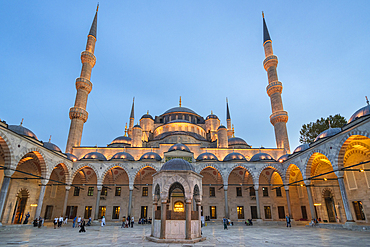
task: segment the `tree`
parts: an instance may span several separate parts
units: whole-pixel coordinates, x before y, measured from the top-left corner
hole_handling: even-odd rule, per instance
[[[324,118],[318,119],[314,122],[309,122],[311,123],[302,125],[302,127],[300,131],[300,135],[299,142],[302,143],[309,143],[313,142],[318,135],[322,132],[329,128],[329,120],[330,122],[330,127],[332,128],[341,127],[345,124],[347,123],[346,119],[342,116],[339,114],[334,115],[336,116],[331,116],[331,115],[325,119]]]

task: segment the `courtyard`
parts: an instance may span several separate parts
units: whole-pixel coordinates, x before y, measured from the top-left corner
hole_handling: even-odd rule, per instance
[[[71,223],[59,229],[53,229],[53,226],[49,224],[39,229],[28,226],[16,227],[0,227],[0,246],[143,246],[147,247],[154,246],[202,246],[206,247],[217,246],[349,246],[353,245],[360,246],[370,246],[370,236],[369,232],[315,228],[300,226],[289,228],[282,226],[230,226],[228,230],[223,230],[222,225],[210,225],[202,228],[203,232],[203,236],[207,236],[207,240],[193,245],[171,244],[158,244],[146,241],[144,237],[150,235],[151,225],[139,225],[135,224],[134,228],[124,229],[117,225],[110,225],[109,224],[103,228],[97,225],[86,228],[86,233],[79,233],[77,228],[72,228]]]

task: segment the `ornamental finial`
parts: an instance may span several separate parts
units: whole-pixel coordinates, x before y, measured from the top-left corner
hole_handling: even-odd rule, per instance
[[[264,12],[262,10],[262,16],[264,19]]]
[[[125,133],[124,135],[126,138],[127,134],[127,124],[126,122],[125,129]]]
[[[369,101],[367,96],[365,96],[367,105],[369,105]]]
[[[23,117],[20,124],[20,126],[22,126],[24,119]]]
[[[179,107],[181,107],[182,104],[181,97],[180,95],[179,103]]]
[[[50,135],[49,140],[49,144],[51,141],[51,139],[52,135]]]
[[[98,1],[96,12],[98,12],[99,7],[99,3]]]

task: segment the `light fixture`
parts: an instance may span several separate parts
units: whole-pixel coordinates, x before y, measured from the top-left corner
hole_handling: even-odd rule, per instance
[[[360,169],[360,172],[364,172],[364,169]]]
[[[322,179],[325,181],[327,181],[327,178]]]

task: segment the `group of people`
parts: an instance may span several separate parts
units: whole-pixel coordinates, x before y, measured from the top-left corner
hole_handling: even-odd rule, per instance
[[[232,223],[231,220],[228,218],[224,217],[223,220],[224,230],[228,230],[228,225],[233,225],[233,221]]]
[[[151,224],[152,220],[149,216],[149,219],[145,218],[140,218],[138,222],[138,224]]]
[[[131,225],[131,228],[133,228],[134,222],[134,216],[130,217],[129,215],[127,218],[124,216],[123,215],[121,228],[129,228]]]
[[[65,217],[65,219],[63,219],[63,216],[58,217],[60,218],[56,217],[55,217],[53,222],[54,224],[54,228],[55,230],[57,226],[58,228],[62,227],[63,222],[65,224],[67,224],[68,218],[69,217]]]
[[[42,224],[43,226],[44,220],[40,215],[38,218],[36,216],[33,222],[33,226],[36,227],[41,228]]]
[[[90,216],[87,223],[85,222],[84,218],[81,218],[81,216],[75,216],[74,220],[73,218],[73,223],[72,227],[74,228],[78,227],[80,228],[79,232],[86,232],[85,226],[89,226],[91,225],[91,221],[92,219]]]

